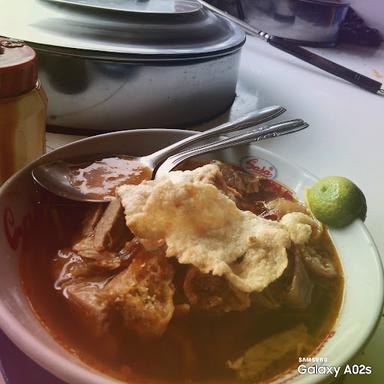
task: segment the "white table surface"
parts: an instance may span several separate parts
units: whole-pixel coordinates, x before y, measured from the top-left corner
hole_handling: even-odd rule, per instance
[[[310,128],[298,134],[264,142],[260,145],[285,157],[306,168],[319,177],[330,175],[341,175],[349,178],[356,182],[366,195],[368,207],[368,213],[366,224],[374,239],[381,255],[384,256],[384,237],[382,232],[384,223],[384,170],[384,98],[364,91],[283,53],[258,40],[248,38],[247,49],[244,53],[242,69],[245,74],[245,82],[256,86],[261,107],[270,103],[276,103],[287,107],[288,111],[284,117],[302,117],[310,123]],[[336,49],[324,49],[316,51],[333,60],[382,82],[384,81],[384,49],[376,50],[366,48],[340,47]],[[384,383],[384,366],[383,362],[384,342],[384,322],[382,318],[374,336],[363,352],[356,357],[354,363],[372,365],[373,373],[369,376],[348,376],[344,383]]]
[[[382,231],[384,224],[384,97],[374,95],[349,84],[275,49],[264,42],[249,37],[242,55],[239,86],[239,95],[231,111],[231,118],[255,108],[275,104],[284,106],[288,109],[283,119],[301,117],[310,123],[310,128],[298,134],[262,142],[261,146],[277,153],[306,168],[319,177],[330,175],[341,175],[351,179],[358,184],[367,197],[368,213],[366,224],[376,243],[380,253],[384,256],[384,237]],[[384,82],[384,47],[380,50],[352,47],[339,47],[335,49],[320,49],[316,51],[331,59],[380,81]],[[355,357],[354,362],[371,365],[374,372],[369,376],[348,376],[344,383],[376,383],[384,382],[384,366],[382,362],[384,349],[384,322],[382,319],[374,336],[362,353]],[[47,137],[48,151],[80,137],[48,133]],[[214,125],[210,121],[206,126]]]

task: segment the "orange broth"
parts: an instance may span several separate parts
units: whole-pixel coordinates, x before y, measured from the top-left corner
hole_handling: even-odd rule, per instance
[[[343,281],[340,264],[334,246],[325,230],[321,241],[324,247],[331,254],[339,273],[326,287],[315,285],[312,302],[306,310],[299,311],[286,308],[271,310],[252,308],[242,312],[233,312],[217,315],[191,313],[184,318],[173,318],[166,332],[159,340],[143,340],[125,329],[117,315],[112,321],[109,334],[96,337],[91,330],[91,325],[72,308],[61,292],[54,289],[55,281],[52,271],[53,260],[58,257],[58,249],[70,246],[80,229],[80,223],[86,212],[87,205],[58,198],[39,190],[36,210],[36,224],[27,242],[21,262],[21,278],[27,296],[37,316],[54,338],[63,346],[75,354],[87,364],[106,374],[129,383],[198,383],[202,381],[212,383],[231,383],[235,384],[256,382],[239,380],[233,371],[227,367],[227,361],[236,359],[257,342],[276,333],[289,329],[301,323],[306,326],[313,341],[303,353],[307,356],[314,352],[329,335],[337,317],[341,304],[343,289]],[[288,356],[271,365],[260,379],[269,380],[298,365],[297,356]],[[269,181],[268,193],[277,196],[287,194],[287,190],[279,184]]]

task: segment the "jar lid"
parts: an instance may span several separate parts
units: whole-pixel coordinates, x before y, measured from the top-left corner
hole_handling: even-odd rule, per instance
[[[8,39],[0,37],[0,98],[17,96],[28,92],[34,88],[36,84],[38,76],[36,56],[35,51],[29,46],[25,45],[23,41],[12,39]]]
[[[30,0],[26,2],[22,0],[0,0],[0,6],[3,4],[0,20],[2,34],[25,40],[37,50],[83,57],[97,57],[118,60],[165,60],[199,58],[220,55],[239,49],[245,40],[245,33],[236,25],[206,9],[197,0]]]

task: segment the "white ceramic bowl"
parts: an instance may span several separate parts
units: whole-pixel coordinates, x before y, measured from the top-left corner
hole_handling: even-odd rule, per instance
[[[110,384],[119,382],[104,375],[87,366],[59,345],[47,332],[36,318],[22,290],[19,273],[19,258],[22,251],[23,236],[33,222],[31,215],[33,200],[33,186],[30,174],[31,169],[40,162],[102,153],[122,153],[134,155],[148,154],[159,148],[191,134],[189,131],[155,129],[157,130],[140,130],[112,133],[85,139],[61,148],[45,156],[21,171],[4,184],[0,192],[0,326],[12,341],[31,358],[50,372],[69,383],[82,384]],[[327,366],[340,366],[352,358],[368,339],[374,330],[381,313],[383,301],[383,271],[381,261],[373,241],[363,223],[359,219],[345,229],[330,231],[340,257],[345,279],[345,287],[342,308],[332,333],[318,351],[316,356],[327,358]],[[262,172],[265,176],[275,178],[292,189],[302,199],[304,187],[312,184],[316,180],[310,173],[290,163],[277,155],[256,146],[247,146],[218,153],[214,156],[239,165],[251,172]],[[299,375],[297,371],[293,371],[278,379],[275,383],[315,383],[327,378],[321,375]]]

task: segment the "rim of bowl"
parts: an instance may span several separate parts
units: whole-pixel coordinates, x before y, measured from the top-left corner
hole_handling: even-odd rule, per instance
[[[35,339],[15,317],[9,313],[6,307],[0,301],[0,325],[2,330],[18,348],[34,361],[47,370],[61,379],[73,381],[78,384],[83,383],[101,384],[122,383],[122,382],[95,369],[78,359],[78,363],[52,350],[40,341]],[[62,146],[42,156],[17,172],[0,187],[0,200],[4,191],[22,174],[29,171],[38,164],[58,152],[64,152],[71,147],[80,146],[86,142],[99,141],[106,137],[117,136],[124,136],[132,134],[147,134],[158,132],[187,136],[198,133],[200,131],[154,128],[152,129],[140,129],[112,132],[84,138]],[[377,267],[382,274],[378,274],[378,282],[380,287],[381,297],[377,302],[375,313],[367,327],[364,335],[359,334],[359,345],[352,349],[344,349],[344,353],[338,359],[341,365],[349,361],[363,348],[370,339],[375,331],[380,320],[384,304],[384,273],[383,265],[380,255],[371,235],[365,225],[360,219],[357,223],[371,245]],[[292,168],[296,168],[315,181],[319,179],[311,172],[289,160],[269,150],[256,146],[257,150],[277,159]],[[300,382],[305,383],[315,383],[323,381],[326,377],[311,376],[313,377],[301,377]],[[345,290],[339,314],[342,313],[344,302]],[[70,353],[54,339],[50,333],[46,331],[49,336],[55,340],[61,348]]]

